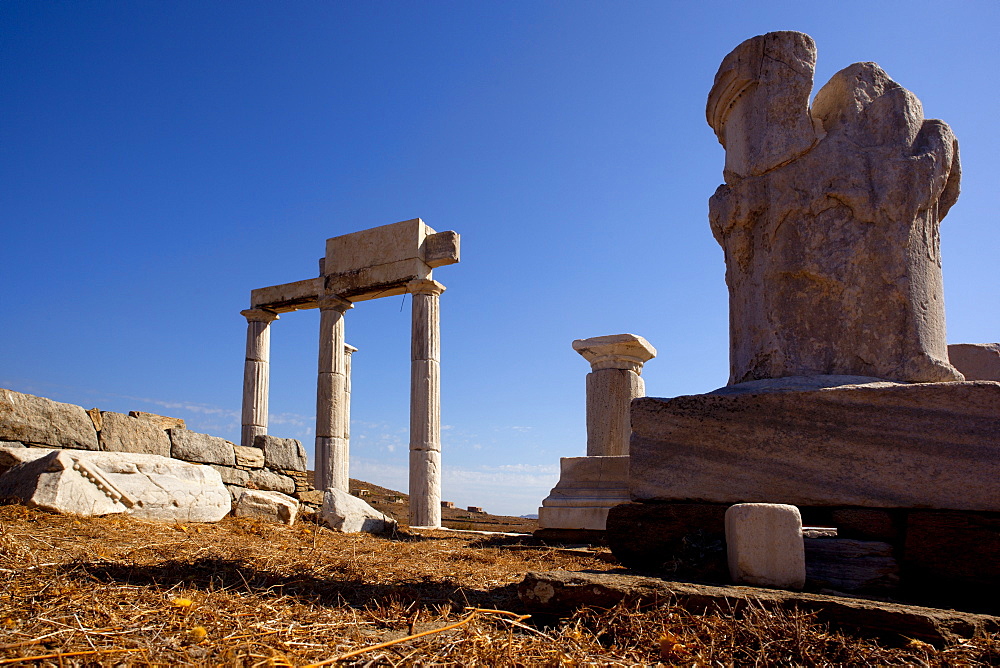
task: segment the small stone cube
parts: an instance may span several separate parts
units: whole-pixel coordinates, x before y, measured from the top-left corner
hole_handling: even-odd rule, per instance
[[[725,513],[725,530],[730,574],[734,582],[741,584],[799,590],[805,585],[805,560],[801,518],[798,508],[791,505],[759,503],[746,503],[732,506]]]

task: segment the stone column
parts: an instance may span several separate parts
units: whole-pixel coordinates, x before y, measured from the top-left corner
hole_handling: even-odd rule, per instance
[[[242,405],[242,420],[241,445],[253,448],[256,435],[266,435],[268,420],[270,323],[279,318],[275,312],[263,309],[248,309],[240,312],[248,322]]]
[[[586,382],[587,456],[621,456],[629,454],[629,441],[631,430],[629,411],[631,399],[645,396],[644,381],[640,376],[644,362],[656,356],[656,350],[642,337],[630,334],[620,334],[573,341],[573,348],[591,363],[592,372],[588,374]]]
[[[317,391],[315,464],[315,488],[320,489],[335,488],[348,492],[349,488],[347,475],[348,467],[348,454],[345,441],[346,397],[347,380],[343,316],[352,306],[351,302],[335,295],[323,295],[318,301],[320,313],[319,357]]]
[[[343,422],[342,449],[343,457],[339,459],[338,477],[347,485],[344,489],[349,491],[349,467],[351,400],[351,379],[352,375],[351,366],[353,353],[357,352],[357,348],[345,343],[344,350],[345,368]]]
[[[440,355],[439,296],[445,289],[443,285],[430,279],[419,279],[410,282],[407,287],[412,296],[410,431],[410,473],[409,478],[410,524],[414,526],[440,527],[441,474],[440,401]]]

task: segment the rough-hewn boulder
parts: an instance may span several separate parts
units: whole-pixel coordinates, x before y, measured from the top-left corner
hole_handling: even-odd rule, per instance
[[[166,431],[153,422],[114,412],[101,412],[101,429],[98,436],[101,449],[105,451],[153,454],[168,457],[171,453],[171,443]]]
[[[267,435],[258,435],[254,441],[254,447],[262,449],[264,453],[265,464],[268,468],[293,471],[305,471],[307,467],[307,455],[300,441],[293,439],[282,439]]]
[[[97,433],[93,422],[82,407],[0,388],[0,439],[60,448],[99,450]]]
[[[236,462],[234,444],[222,438],[183,429],[170,429],[169,433],[171,441],[171,456],[176,459],[194,462],[218,464],[226,466],[234,466]]]
[[[253,517],[281,523],[291,525],[295,522],[299,504],[297,500],[279,492],[259,490],[247,490],[240,495],[235,504],[234,515],[241,517]]]
[[[379,534],[390,533],[396,530],[397,525],[396,521],[373,508],[365,502],[341,490],[331,488],[325,490],[323,504],[320,512],[320,516],[323,522],[332,529],[346,533],[354,533],[363,532]]]

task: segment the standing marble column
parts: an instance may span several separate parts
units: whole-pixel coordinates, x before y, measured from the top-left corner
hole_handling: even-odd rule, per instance
[[[343,489],[349,491],[350,431],[351,401],[352,356],[358,349],[345,342],[344,349],[345,371],[342,446],[341,450],[342,454],[338,461],[338,479],[346,485]]]
[[[347,452],[344,436],[347,405],[346,400],[347,380],[343,316],[352,306],[351,302],[335,295],[324,295],[318,301],[320,312],[319,356],[317,390],[315,463],[315,488],[320,489],[334,488],[349,492]]]
[[[270,323],[279,318],[275,312],[264,309],[248,309],[240,312],[248,322],[242,405],[242,418],[241,445],[253,448],[256,435],[266,435],[268,422]]]
[[[443,285],[431,279],[419,279],[410,282],[407,287],[412,296],[410,431],[410,463],[409,486],[410,508],[409,518],[411,526],[441,527],[441,471],[440,378],[440,349],[439,296],[446,289]]]
[[[645,396],[644,382],[640,375],[644,363],[656,356],[656,350],[642,337],[630,334],[620,334],[573,341],[573,348],[591,363],[592,372],[588,374],[586,382],[587,456],[617,456],[628,455],[631,430],[629,410],[631,399]]]

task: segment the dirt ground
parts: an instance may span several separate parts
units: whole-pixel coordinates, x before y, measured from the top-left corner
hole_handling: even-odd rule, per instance
[[[431,532],[383,537],[339,534],[308,521],[289,527],[230,517],[217,524],[155,524],[124,517],[74,518],[13,506],[0,506],[0,665],[63,666],[231,665],[238,666],[563,665],[1000,665],[1000,637],[971,638],[943,648],[904,638],[860,639],[829,630],[807,616],[757,609],[740,619],[691,615],[669,604],[643,608],[585,609],[563,619],[529,617],[522,611],[515,588],[527,570],[618,570],[600,554],[575,553],[545,546],[532,538]]]

